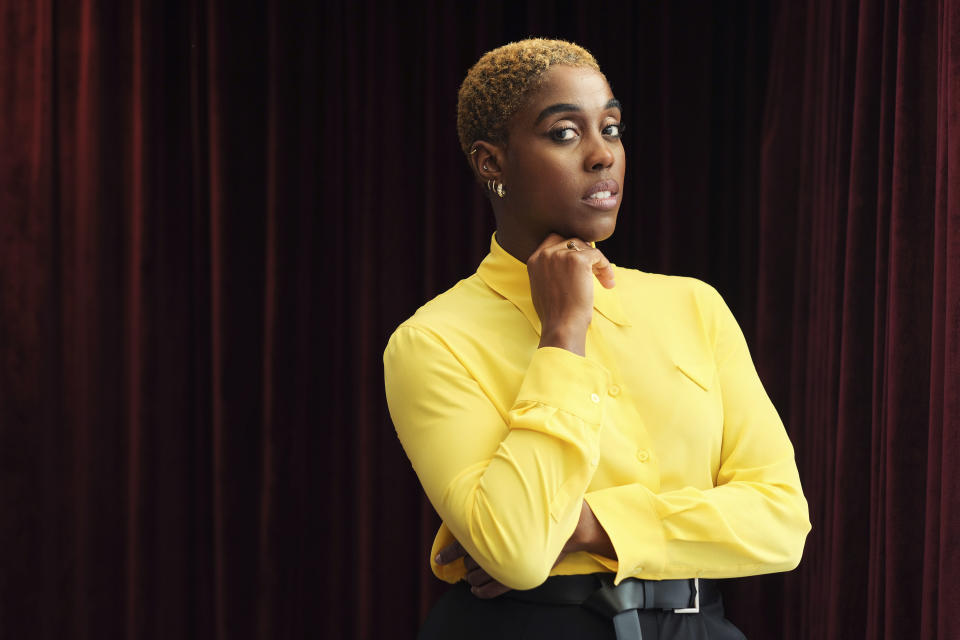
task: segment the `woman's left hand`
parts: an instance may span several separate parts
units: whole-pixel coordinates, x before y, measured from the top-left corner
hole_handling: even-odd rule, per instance
[[[437,564],[444,565],[454,561],[458,558],[463,557],[467,573],[465,579],[471,586],[471,592],[476,596],[483,599],[494,598],[512,589],[495,580],[470,557],[459,542],[455,541],[440,551],[435,558]]]

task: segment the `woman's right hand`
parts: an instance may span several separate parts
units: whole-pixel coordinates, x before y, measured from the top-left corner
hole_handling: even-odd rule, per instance
[[[604,287],[611,288],[615,285],[613,268],[602,252],[578,238],[568,239],[552,232],[539,246],[527,261],[528,274],[530,279],[532,300],[542,325],[540,347],[551,346],[566,349],[581,356],[585,355],[586,331],[592,319],[593,309],[593,279],[595,275]],[[578,249],[571,249],[567,243],[572,243]]]
[[[434,560],[440,565],[449,564],[462,556],[467,573],[464,579],[471,587],[471,592],[480,599],[488,599],[496,597],[512,589],[495,580],[469,555],[459,542],[455,541],[440,551]]]

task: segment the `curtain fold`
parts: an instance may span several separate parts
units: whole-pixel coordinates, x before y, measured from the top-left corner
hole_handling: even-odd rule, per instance
[[[533,34],[569,38],[593,51],[626,109],[627,181],[617,234],[602,246],[617,264],[703,278],[720,289],[743,327],[765,384],[793,439],[815,526],[797,572],[733,581],[726,593],[729,616],[752,638],[955,638],[960,632],[951,614],[960,562],[960,483],[953,472],[960,452],[960,1],[744,4],[739,8],[612,2],[601,7],[558,0],[514,3],[200,2],[0,1],[0,510],[0,637],[181,638],[410,637],[445,586],[431,576],[425,559],[438,523],[392,431],[382,392],[381,352],[392,329],[422,303],[474,271],[487,249],[494,220],[462,160],[455,133],[456,91],[467,69],[486,49]]]
[[[930,380],[926,492],[922,580],[922,633],[931,637],[950,638],[960,635],[960,623],[952,613],[958,590],[952,581],[960,566],[960,482],[953,471],[960,462],[960,293],[958,282],[960,271],[960,3],[944,1],[939,3],[936,23],[937,45],[936,58],[937,82],[935,181],[933,236],[933,264]]]

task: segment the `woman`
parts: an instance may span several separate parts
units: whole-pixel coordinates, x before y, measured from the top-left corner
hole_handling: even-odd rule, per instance
[[[620,106],[590,53],[568,42],[534,39],[510,44],[485,54],[468,73],[458,96],[458,131],[462,148],[479,184],[487,190],[497,221],[490,251],[475,273],[421,308],[394,332],[384,354],[387,400],[399,437],[429,499],[443,520],[430,556],[436,576],[459,585],[442,597],[421,631],[422,638],[742,638],[725,618],[714,579],[789,570],[797,566],[809,524],[791,444],[757,376],[740,329],[716,290],[699,281],[614,267],[594,244],[613,234],[623,191],[625,163]]]

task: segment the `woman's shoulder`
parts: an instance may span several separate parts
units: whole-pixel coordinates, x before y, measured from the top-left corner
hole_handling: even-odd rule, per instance
[[[452,336],[471,332],[490,325],[492,318],[500,311],[504,311],[504,299],[491,290],[476,273],[461,280],[450,288],[431,299],[416,310],[413,315],[402,322],[394,332],[415,332],[445,342]],[[512,309],[512,304],[506,303]]]

